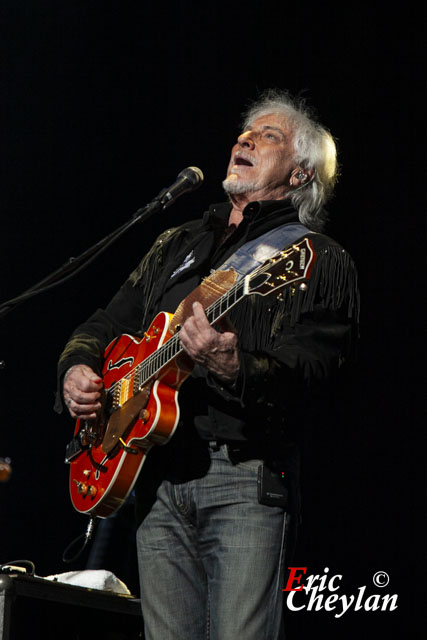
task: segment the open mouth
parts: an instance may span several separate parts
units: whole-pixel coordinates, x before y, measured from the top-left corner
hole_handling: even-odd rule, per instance
[[[249,159],[245,157],[239,155],[234,158],[234,165],[249,166],[253,166],[253,162]]]

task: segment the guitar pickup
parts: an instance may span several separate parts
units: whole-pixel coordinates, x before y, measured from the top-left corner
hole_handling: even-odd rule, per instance
[[[69,464],[79,456],[84,450],[78,438],[74,437],[69,443],[66,447],[65,458],[65,463]]]

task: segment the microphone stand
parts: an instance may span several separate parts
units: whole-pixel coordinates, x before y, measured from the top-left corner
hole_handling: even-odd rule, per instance
[[[62,266],[39,282],[28,289],[18,296],[5,302],[0,305],[0,318],[5,316],[17,306],[29,299],[48,290],[52,289],[68,280],[85,268],[111,245],[137,223],[144,222],[149,219],[152,215],[165,207],[159,196],[164,192],[162,192],[148,204],[138,209],[133,215],[131,219],[112,232],[85,251],[79,257],[70,257],[68,261]],[[4,361],[0,361],[0,369],[5,367]]]

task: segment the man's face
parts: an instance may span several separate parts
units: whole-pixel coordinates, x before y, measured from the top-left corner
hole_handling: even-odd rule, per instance
[[[230,194],[243,194],[250,196],[250,200],[281,199],[290,191],[290,179],[292,171],[296,166],[294,160],[293,135],[287,123],[287,119],[284,115],[272,113],[260,117],[253,121],[250,127],[241,134],[232,150],[231,157],[223,187]]]

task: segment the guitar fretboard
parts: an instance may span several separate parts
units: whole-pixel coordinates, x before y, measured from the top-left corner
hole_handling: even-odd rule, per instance
[[[166,366],[182,352],[182,348],[179,340],[179,333],[176,333],[163,345],[149,356],[141,363],[134,368],[134,390],[142,388]],[[206,315],[210,324],[213,325],[231,309],[235,305],[247,295],[245,292],[245,278],[233,285],[228,292],[227,292],[205,310]]]

